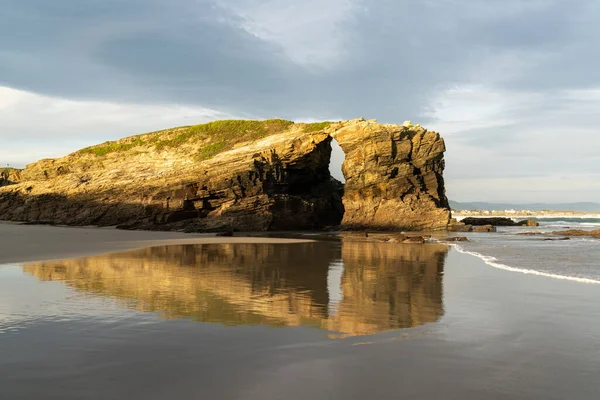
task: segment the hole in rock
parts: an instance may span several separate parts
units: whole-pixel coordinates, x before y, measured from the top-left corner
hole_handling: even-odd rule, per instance
[[[345,179],[342,170],[342,165],[345,159],[345,154],[340,146],[336,140],[332,138],[331,143],[331,156],[330,160],[329,169],[331,176],[343,183],[345,183]]]

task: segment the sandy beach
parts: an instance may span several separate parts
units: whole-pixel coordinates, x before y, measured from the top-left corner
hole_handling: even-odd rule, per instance
[[[79,257],[126,250],[164,245],[216,243],[283,243],[302,242],[308,240],[247,237],[216,237],[211,234],[193,234],[172,232],[136,231],[120,230],[112,228],[78,227],[59,227],[40,225],[23,225],[16,223],[0,222],[0,264],[19,262],[26,262]]]
[[[494,269],[475,257],[438,247],[376,243],[307,242],[248,238],[211,238],[165,233],[2,225],[4,265],[0,267],[0,384],[7,399],[91,399],[117,398],[124,393],[135,393],[136,398],[161,399],[203,396],[222,399],[354,399],[375,398],[596,399],[600,392],[595,376],[600,369],[600,309],[600,286]],[[29,261],[193,241],[201,246],[173,246],[55,262],[33,263]],[[337,336],[331,329],[351,333]]]

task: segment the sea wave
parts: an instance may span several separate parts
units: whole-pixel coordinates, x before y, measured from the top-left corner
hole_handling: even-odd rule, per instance
[[[600,239],[598,238],[592,238],[578,237],[574,237],[573,240],[575,240],[585,242],[590,242],[599,243],[600,241]]]
[[[543,224],[543,226],[560,226],[565,225],[580,226],[584,227],[589,226],[589,227],[600,226],[600,221],[595,219],[593,220],[595,221],[587,221],[571,220],[573,221],[565,220],[558,220],[554,221],[554,220],[550,221],[540,220],[537,221]]]
[[[588,223],[600,223],[600,216],[592,215],[594,216],[579,217],[581,216],[537,216],[530,218],[532,219],[545,222],[568,222],[573,223],[571,222]]]
[[[511,215],[484,215],[464,216],[455,216],[457,221],[461,221],[466,218],[470,217],[481,218],[509,218],[516,222],[529,219],[536,221],[548,226],[556,224],[577,224],[595,226],[600,226],[600,215],[591,215],[584,217],[563,215],[559,216],[551,215],[544,216],[544,215],[531,216],[523,215],[519,216]]]
[[[556,279],[574,281],[574,282],[590,284],[600,284],[600,280],[597,280],[572,276],[555,274],[547,273],[535,270],[512,267],[505,264],[500,263],[496,257],[490,256],[486,256],[480,253],[466,250],[458,244],[451,244],[452,247],[461,253],[471,255],[481,259],[488,265],[495,268],[518,273],[541,276]]]

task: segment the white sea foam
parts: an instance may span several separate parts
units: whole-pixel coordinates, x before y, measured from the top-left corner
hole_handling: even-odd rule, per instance
[[[498,262],[497,257],[487,256],[479,253],[466,250],[457,244],[451,244],[458,252],[474,256],[479,258],[484,261],[488,265],[498,269],[525,274],[541,276],[555,279],[566,280],[582,283],[591,284],[600,284],[600,280],[570,276],[547,273],[529,269],[516,268]]]
[[[561,228],[565,228],[565,226],[567,226],[571,228],[597,228],[600,224],[600,223],[586,222],[578,222],[574,223],[567,221],[554,221],[551,223],[545,223],[540,226],[544,227]]]
[[[584,242],[589,242],[600,243],[600,239],[594,238],[576,237],[575,237],[571,239],[574,239],[572,240]]]
[[[523,214],[509,214],[471,215],[452,215],[457,221],[461,221],[465,218],[473,217],[478,218],[482,217],[489,218],[499,218],[499,217],[512,219],[516,221],[526,219],[535,219],[541,222],[546,219],[564,219],[565,222],[574,220],[581,219],[600,219],[600,214],[593,213],[595,214],[576,214],[572,215],[556,214],[533,215]]]
[[[538,219],[554,219],[563,218],[567,220],[574,219],[600,219],[600,214],[592,213],[594,214],[576,214],[572,215],[552,214],[529,216],[530,218],[532,217]]]

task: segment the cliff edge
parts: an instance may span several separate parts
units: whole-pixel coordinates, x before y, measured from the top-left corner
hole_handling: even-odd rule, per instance
[[[315,229],[342,224],[347,228],[394,229],[416,229],[443,228],[448,224],[450,213],[442,179],[444,143],[438,134],[419,127],[380,124],[360,119],[336,123],[301,124],[282,120],[252,121],[223,121],[144,134],[86,148],[59,159],[45,159],[27,166],[16,183],[0,188],[0,219],[73,225],[117,226],[121,228],[198,231],[245,230],[249,231]],[[343,169],[347,182],[345,186],[330,176],[331,141],[335,138],[346,153]]]

